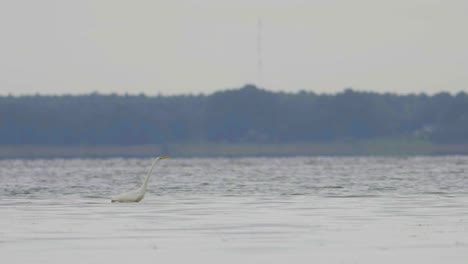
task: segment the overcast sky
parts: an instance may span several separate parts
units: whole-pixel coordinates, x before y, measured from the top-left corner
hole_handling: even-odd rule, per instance
[[[282,1],[266,0],[188,0],[164,1],[146,0],[142,1],[92,0],[61,1],[43,0],[0,0],[0,94],[59,94],[99,92],[162,94],[208,93],[222,89],[240,87],[247,83],[259,84],[270,90],[297,91],[302,89],[311,91],[332,93],[350,87],[359,90],[405,93],[415,92],[468,91],[468,0],[397,0],[387,1],[365,0],[286,0]],[[258,22],[261,18],[261,53],[263,64],[260,81],[258,67]]]

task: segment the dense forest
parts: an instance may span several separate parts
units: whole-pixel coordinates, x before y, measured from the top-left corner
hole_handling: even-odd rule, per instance
[[[468,143],[468,95],[462,92],[455,95],[440,93],[433,95],[420,94],[401,95],[386,93],[359,92],[348,89],[336,94],[317,94],[313,92],[303,91],[296,93],[270,92],[251,85],[247,85],[239,89],[221,91],[208,95],[155,96],[135,95],[102,95],[97,93],[77,96],[0,96],[0,145],[125,145],[204,142],[217,143],[283,143],[306,142],[344,142],[380,138],[389,138],[422,139],[437,143]]]

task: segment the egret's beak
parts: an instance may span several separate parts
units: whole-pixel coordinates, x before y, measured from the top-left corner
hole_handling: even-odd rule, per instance
[[[172,158],[169,156],[163,156],[159,157],[159,160],[162,160]]]

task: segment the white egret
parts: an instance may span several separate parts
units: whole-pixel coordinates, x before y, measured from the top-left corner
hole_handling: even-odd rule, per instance
[[[160,157],[156,157],[153,162],[151,168],[142,185],[138,189],[126,192],[112,197],[112,202],[137,202],[141,201],[144,197],[147,188],[148,182],[154,167],[159,160],[167,159],[171,157],[167,156],[162,156]]]

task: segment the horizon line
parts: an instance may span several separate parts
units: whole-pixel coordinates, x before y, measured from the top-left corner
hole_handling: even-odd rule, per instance
[[[296,94],[303,93],[313,93],[317,95],[335,95],[343,93],[349,90],[359,93],[387,94],[403,96],[408,95],[423,95],[432,96],[446,93],[451,95],[464,94],[468,93],[467,91],[461,90],[455,92],[451,92],[446,90],[442,90],[431,92],[406,92],[384,91],[377,91],[362,89],[357,89],[353,87],[344,87],[340,90],[329,92],[319,92],[312,89],[298,89],[294,91],[277,90],[269,89],[265,87],[260,87],[255,84],[247,83],[239,87],[221,88],[214,91],[206,92],[172,93],[163,92],[159,91],[155,93],[149,93],[141,91],[137,92],[104,92],[95,90],[91,90],[87,92],[80,92],[72,93],[74,92],[60,93],[43,93],[39,92],[23,93],[17,93],[7,92],[9,93],[0,92],[0,97],[33,97],[37,96],[50,97],[83,96],[97,95],[106,96],[121,96],[119,97],[131,96],[160,97],[195,96],[209,96],[221,92],[240,90],[249,87],[254,87],[254,88],[272,93]]]

